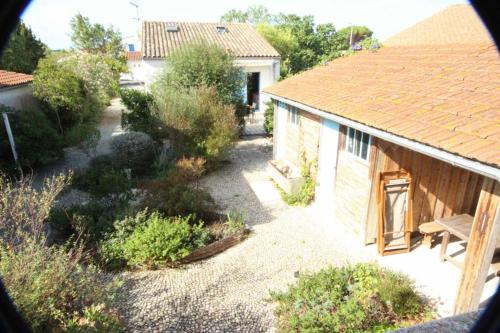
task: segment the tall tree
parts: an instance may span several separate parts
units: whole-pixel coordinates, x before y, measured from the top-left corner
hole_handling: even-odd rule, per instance
[[[78,13],[71,21],[70,23],[72,31],[71,34],[71,39],[75,49],[91,54],[103,55],[107,57],[106,61],[112,67],[113,71],[118,73],[125,70],[126,60],[124,54],[124,48],[121,33],[111,26],[107,28],[98,23],[91,23],[88,17],[85,17]]]
[[[225,14],[221,18],[221,22],[234,23],[249,23],[255,26],[261,23],[270,23],[275,18],[269,12],[267,8],[261,5],[254,5],[249,7],[248,7],[246,11],[238,10],[231,10]]]
[[[350,40],[353,46],[354,45],[358,43],[367,38],[372,37],[373,33],[368,27],[364,26],[354,26],[350,27],[346,27],[338,31],[338,32],[345,40],[347,44],[348,46]],[[351,31],[352,33],[352,42],[351,39]]]
[[[284,14],[272,15],[264,6],[251,6],[246,11],[232,10],[221,17],[222,22],[247,22],[255,26],[257,30],[281,55],[281,78],[297,73],[313,66],[323,61],[327,61],[340,56],[350,51],[349,39],[351,27],[337,31],[332,23],[320,24],[316,25],[313,16],[300,16],[293,14]],[[363,26],[354,26],[352,45],[356,44],[371,36],[373,31]]]
[[[40,58],[44,57],[47,47],[33,34],[32,30],[21,21],[17,26],[11,35],[9,40],[0,58],[0,68],[6,70],[30,74],[34,71]]]

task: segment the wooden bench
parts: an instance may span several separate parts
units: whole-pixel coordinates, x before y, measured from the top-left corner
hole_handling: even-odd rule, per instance
[[[434,236],[444,231],[446,229],[445,228],[434,221],[430,222],[424,223],[418,226],[420,233],[424,235],[423,236],[422,244],[427,246],[429,249],[432,248],[433,244]]]

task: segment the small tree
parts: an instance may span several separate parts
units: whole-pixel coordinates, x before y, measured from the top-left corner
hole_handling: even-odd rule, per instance
[[[166,58],[167,65],[165,70],[156,83],[156,91],[173,87],[183,90],[204,87],[215,87],[218,99],[225,104],[241,105],[243,101],[242,94],[245,81],[244,74],[241,69],[235,66],[233,56],[220,47],[203,41],[189,44],[175,50]]]
[[[38,98],[44,110],[62,134],[66,134],[69,130],[75,131],[74,127],[79,126],[87,133],[94,133],[93,126],[103,109],[109,102],[111,97],[117,89],[116,83],[113,72],[105,61],[96,55],[86,55],[64,54],[50,56],[41,60],[34,74],[33,87],[34,96]],[[73,145],[83,138],[72,139],[67,138]],[[79,137],[74,133],[67,133],[72,137]]]
[[[85,17],[78,13],[71,21],[70,23],[72,31],[71,34],[71,39],[74,45],[75,49],[90,54],[95,54],[108,56],[105,60],[117,74],[125,70],[126,64],[126,60],[124,54],[123,42],[120,32],[111,26],[107,28],[98,23],[92,24],[87,16]]]
[[[8,42],[0,58],[0,69],[30,74],[35,70],[39,60],[45,55],[46,47],[33,33],[29,27],[22,22],[20,22],[12,33]]]

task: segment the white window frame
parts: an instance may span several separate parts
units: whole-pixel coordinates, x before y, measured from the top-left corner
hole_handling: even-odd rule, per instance
[[[295,126],[299,126],[300,122],[300,110],[296,107],[288,105],[289,117],[288,119],[291,124]]]
[[[371,135],[368,134],[350,127],[346,127],[346,133],[345,138],[344,151],[361,160],[367,162],[369,161],[371,142]],[[368,137],[368,139],[365,143],[365,137]],[[363,157],[363,151],[367,154]]]

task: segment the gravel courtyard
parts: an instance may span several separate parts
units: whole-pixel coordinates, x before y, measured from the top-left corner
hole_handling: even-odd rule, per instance
[[[270,180],[266,171],[267,161],[272,157],[272,146],[267,138],[259,137],[240,141],[230,157],[230,163],[204,179],[203,184],[212,194],[222,212],[234,209],[244,211],[247,223],[253,230],[251,236],[242,243],[210,259],[178,269],[123,273],[126,282],[122,292],[123,300],[119,303],[130,332],[274,332],[273,304],[268,301],[269,290],[285,289],[295,278],[296,272],[315,271],[330,264],[340,265],[365,259],[369,256],[352,234],[337,225],[321,222],[312,207],[289,207],[281,201],[279,194]]]

